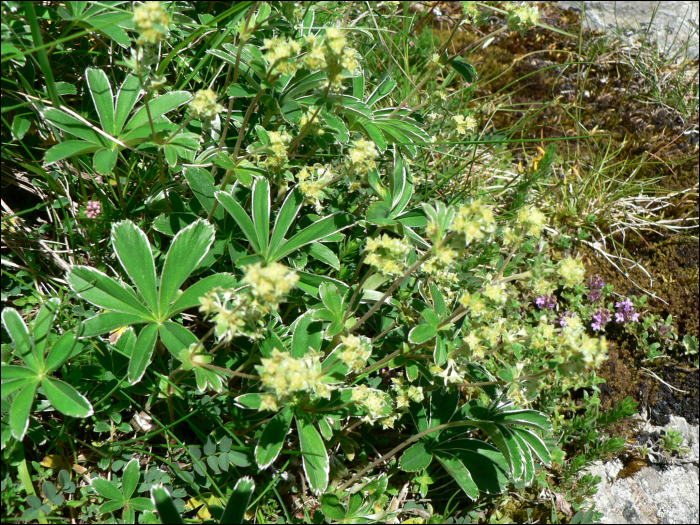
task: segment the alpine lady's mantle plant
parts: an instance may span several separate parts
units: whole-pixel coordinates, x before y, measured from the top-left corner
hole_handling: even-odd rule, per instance
[[[134,8],[135,49],[111,77],[122,80],[115,96],[109,76],[101,69],[89,67],[83,76],[100,124],[64,105],[45,110],[46,123],[62,140],[46,152],[45,163],[91,155],[94,172],[114,175],[115,198],[124,211],[139,190],[125,174],[133,171],[158,183],[136,216],[113,223],[110,236],[112,251],[99,266],[113,275],[88,265],[74,265],[65,276],[75,298],[96,307],[97,313],[58,339],[45,363],[43,342],[55,313],[47,302],[30,332],[12,310],[3,311],[3,322],[27,367],[3,366],[3,395],[6,375],[17,392],[10,415],[13,436],[23,438],[37,385],[60,412],[82,418],[94,413],[89,400],[48,375],[91,340],[102,350],[101,335],[130,326],[139,334],[133,343],[108,349],[129,361],[124,376],[133,387],[125,398],[145,392],[168,402],[168,424],[174,424],[176,403],[207,393],[207,403],[232,421],[242,450],[253,452],[254,464],[237,465],[254,477],[289,467],[282,452],[300,451],[306,483],[321,499],[323,513],[334,520],[384,519],[385,474],[369,483],[365,476],[396,457],[400,468],[412,474],[439,463],[471,500],[503,491],[509,482],[531,483],[540,464],[549,465],[552,457],[545,441],[553,429],[547,416],[532,408],[543,389],[589,386],[606,355],[605,338],[596,339],[581,318],[584,267],[576,256],[557,260],[543,232],[546,216],[534,207],[492,202],[477,193],[459,203],[420,202],[412,173],[424,169],[420,157],[440,147],[431,139],[422,112],[441,115],[454,124],[437,132],[461,142],[479,134],[476,116],[447,115],[438,100],[423,91],[428,80],[475,82],[477,73],[465,60],[447,55],[449,41],[426,61],[425,78],[405,97],[396,96],[397,82],[388,75],[376,76],[360,60],[369,49],[360,30],[322,24],[322,4],[233,4],[227,41],[207,51],[205,61],[225,71],[195,93],[168,85],[174,56],[199,37],[185,24],[177,33],[190,35],[164,57],[173,42],[173,21],[187,18],[152,1]],[[359,431],[365,427],[401,433],[403,440],[370,463]],[[521,31],[538,22],[535,8],[515,7],[509,11],[509,25]],[[115,217],[104,202],[89,206],[89,217]],[[634,321],[630,304],[622,302],[617,315]],[[469,2],[462,19],[476,16]],[[247,479],[246,503],[254,488]],[[220,403],[232,394],[236,405]],[[421,112],[409,106],[421,99]]]

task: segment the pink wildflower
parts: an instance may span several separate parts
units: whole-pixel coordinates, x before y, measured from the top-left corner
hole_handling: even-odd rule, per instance
[[[97,218],[101,213],[101,203],[98,201],[89,201],[86,208],[86,216],[91,219]]]

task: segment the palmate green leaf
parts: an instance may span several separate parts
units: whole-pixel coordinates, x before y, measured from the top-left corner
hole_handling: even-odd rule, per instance
[[[321,492],[325,491],[328,485],[330,468],[328,455],[322,438],[316,429],[312,424],[307,422],[303,416],[296,416],[296,420],[300,443],[300,447],[303,454],[303,465],[307,480],[312,489],[316,492]]]
[[[278,213],[269,243],[269,253],[276,252],[291,226],[303,204],[303,196],[298,188],[294,187],[287,195]]]
[[[94,145],[105,147],[111,142],[105,137],[97,132],[85,122],[59,109],[51,108],[44,113],[45,119],[63,131],[75,136]],[[83,142],[81,141],[68,141],[71,142]]]
[[[337,286],[332,283],[323,283],[319,289],[321,299],[325,307],[336,316],[336,320],[341,320],[344,313],[343,298],[339,292]]]
[[[20,390],[11,403],[9,421],[12,434],[18,441],[22,441],[25,435],[29,425],[29,420],[31,409],[39,383],[39,377],[30,382]]]
[[[125,500],[130,500],[137,487],[140,476],[139,460],[135,459],[131,459],[123,471],[122,484],[123,496]]]
[[[209,250],[214,240],[214,227],[204,220],[198,220],[182,230],[175,237],[168,251],[163,268],[159,294],[159,313],[165,314],[182,284],[205,256]]]
[[[88,153],[91,153],[103,148],[103,146],[98,144],[94,144],[80,140],[70,140],[55,145],[48,150],[45,155],[44,161],[47,165],[70,157]]]
[[[441,443],[435,451],[436,455],[443,455],[447,453],[455,457],[471,472],[473,480],[481,492],[492,494],[500,494],[509,482],[507,474],[508,467],[502,454],[498,449],[483,441],[469,438],[460,438]]]
[[[468,497],[474,500],[478,499],[479,494],[479,490],[470,472],[458,458],[451,454],[445,451],[436,451],[436,458],[450,475],[452,476]]]
[[[304,252],[340,272],[340,261],[333,251],[323,244],[319,242],[315,242],[308,245],[304,248]]]
[[[86,73],[86,78],[90,94],[97,110],[100,121],[102,125],[102,129],[110,135],[115,136],[115,131],[114,100],[111,86],[106,74],[101,69],[91,68],[87,68]]]
[[[292,357],[298,358],[302,357],[311,350],[320,350],[323,339],[323,326],[321,322],[315,320],[313,316],[313,312],[307,312],[297,319],[292,328],[293,330],[291,353]]]
[[[49,374],[61,366],[71,357],[79,353],[82,349],[82,344],[77,341],[74,331],[67,331],[53,345],[45,361],[45,373]]]
[[[297,270],[297,274],[300,279],[297,284],[299,288],[316,298],[320,298],[319,291],[319,287],[325,283],[331,283],[337,286],[338,288],[343,294],[347,292],[349,288],[347,284],[339,280],[329,277],[308,272],[301,270]]]
[[[66,278],[71,288],[79,297],[96,306],[112,311],[121,312],[140,316],[146,319],[153,319],[153,314],[138,299],[133,289],[127,285],[118,282],[97,269],[89,267],[76,265],[70,268]]]
[[[248,475],[238,480],[234,488],[232,493],[221,517],[220,524],[230,524],[243,523],[245,513],[255,488],[255,483]]]
[[[38,377],[38,373],[24,366],[12,365],[5,364],[3,363],[1,368],[2,372],[1,376],[3,385],[10,381],[32,378]],[[7,395],[3,387],[2,394],[4,398]]]
[[[110,481],[103,478],[94,478],[92,482],[92,486],[98,494],[106,498],[120,502],[124,503],[124,496],[114,483]]]
[[[269,467],[275,460],[280,453],[290,427],[293,415],[293,411],[290,406],[286,406],[271,419],[265,426],[255,449],[255,458],[259,468],[263,470]]]
[[[51,298],[43,304],[39,312],[32,325],[32,337],[35,349],[35,353],[43,369],[44,362],[46,342],[52,326],[61,301],[56,298]]]
[[[141,380],[149,363],[154,350],[158,334],[158,324],[149,324],[143,328],[137,340],[129,363],[128,374],[129,382],[133,385]]]
[[[494,422],[502,423],[509,426],[516,425],[539,429],[550,433],[552,429],[550,419],[544,414],[535,410],[508,410],[500,413],[493,418]]]
[[[473,83],[477,76],[477,74],[473,66],[461,57],[459,57],[447,62],[451,67],[464,78],[466,82]]]
[[[325,358],[322,364],[322,368],[324,372],[322,379],[323,382],[331,384],[343,382],[350,369],[348,365],[341,359],[338,356],[343,350],[342,346],[339,346]]]
[[[172,91],[150,100],[148,108],[152,119],[154,120],[190,101],[193,95],[185,91]],[[124,128],[126,132],[140,127],[149,123],[149,115],[144,104],[129,121]]]
[[[371,122],[362,122],[362,126],[366,133],[375,144],[380,152],[383,153],[385,152],[388,144],[381,129],[378,126]]]
[[[140,315],[117,312],[106,312],[88,319],[81,325],[80,330],[79,337],[85,338],[103,334],[124,326],[147,323],[150,321]]]
[[[168,523],[176,525],[184,525],[184,522],[180,514],[175,506],[174,502],[170,493],[162,484],[157,484],[152,486],[150,491],[152,500],[156,508],[161,521],[161,523]]]
[[[321,503],[321,510],[326,517],[334,520],[341,521],[345,519],[347,514],[347,510],[340,500],[340,498],[336,494],[329,492],[330,493],[323,494],[320,499]]]
[[[249,394],[244,394],[235,398],[235,403],[244,408],[255,409],[259,409],[262,401],[262,394],[258,393],[247,393]]]
[[[6,308],[1,311],[2,323],[13,342],[17,352],[18,356],[24,360],[28,367],[38,372],[41,372],[42,364],[37,355],[34,346],[31,341],[27,327],[18,312],[12,308]]]
[[[262,254],[258,239],[258,235],[253,222],[242,207],[236,201],[230,194],[220,191],[215,192],[215,198],[234,219],[250,244],[253,250],[257,254]]]
[[[433,391],[430,397],[429,412],[429,427],[432,428],[447,423],[451,421],[457,410],[460,398],[460,391],[458,387],[448,388],[444,387]],[[429,435],[435,438],[439,437],[439,432],[435,432]]]
[[[373,92],[366,98],[365,103],[370,107],[389,95],[395,88],[398,84],[385,72]]]
[[[113,225],[111,234],[113,248],[122,266],[136,286],[138,290],[144,298],[151,312],[157,315],[158,311],[157,289],[155,263],[151,247],[146,234],[131,221],[125,220]]]
[[[390,186],[392,198],[392,217],[396,217],[402,213],[409,203],[413,194],[413,180],[407,165],[398,151],[394,150],[394,171]]]
[[[523,482],[528,485],[533,481],[535,469],[534,462],[530,449],[527,444],[512,428],[506,427],[502,427],[503,432],[508,434],[514,438],[518,445],[520,450],[523,463]]]
[[[159,232],[169,236],[175,236],[178,232],[199,219],[197,215],[191,213],[177,212],[172,213],[164,213],[158,216],[153,223],[153,228]]]
[[[117,103],[115,109],[115,121],[114,125],[115,135],[120,135],[123,129],[128,117],[141,94],[141,86],[137,75],[129,74],[125,79],[119,89],[117,95]]]
[[[200,305],[199,298],[205,295],[206,293],[215,288],[234,288],[240,285],[235,276],[231,274],[224,273],[220,273],[205,277],[189,287],[172,303],[167,313],[166,317],[171,318],[178,313],[193,307]]]
[[[502,425],[480,421],[474,423],[490,437],[504,456],[510,467],[511,473],[514,479],[518,480],[522,479],[524,473],[523,454],[515,437]]]
[[[93,157],[93,167],[97,173],[104,175],[111,174],[117,162],[119,150],[115,147],[114,149],[106,149],[106,148],[96,151]]]
[[[109,12],[90,17],[83,22],[89,25],[96,31],[102,33],[110,38],[126,49],[131,47],[132,41],[122,27],[128,27],[133,17],[129,13],[119,12]],[[90,4],[93,6],[96,4]]]
[[[289,255],[304,246],[328,237],[349,227],[354,224],[354,216],[348,213],[340,212],[320,219],[307,227],[295,235],[285,243],[281,245],[275,253],[268,256],[268,262],[275,262]]]
[[[161,339],[170,352],[177,357],[183,349],[189,348],[190,345],[198,342],[199,340],[192,332],[180,324],[170,321],[166,321],[159,327],[159,334]]]
[[[268,248],[270,221],[270,185],[266,178],[259,178],[254,181],[252,191],[252,205],[251,212],[261,254],[266,257],[268,252]]]
[[[548,467],[551,467],[551,456],[547,447],[543,440],[533,432],[523,429],[515,427],[510,427],[511,432],[513,432],[524,442],[525,442],[530,449],[538,458],[538,459]]]
[[[434,338],[437,334],[437,330],[435,327],[428,324],[422,324],[413,328],[409,333],[408,337],[409,341],[413,344],[421,344],[426,342]]]
[[[99,507],[98,512],[103,514],[108,513],[115,512],[121,509],[125,506],[126,502],[117,500],[108,500]]]
[[[88,399],[81,394],[71,385],[61,380],[48,376],[44,376],[40,382],[48,399],[55,408],[62,413],[69,416],[83,418],[93,415],[93,408]]]
[[[142,497],[137,497],[129,500],[128,505],[135,510],[140,511],[151,511],[155,510],[155,506],[152,501],[148,498]],[[126,523],[134,523],[134,520],[125,520]]]
[[[366,213],[366,218],[370,223],[381,226],[385,226],[395,224],[395,222],[391,217],[391,208],[387,203],[379,201],[372,204],[368,209]]]
[[[409,472],[415,472],[428,467],[432,461],[433,457],[432,452],[427,449],[426,445],[423,441],[419,441],[404,452],[399,461],[399,465],[402,470]]]

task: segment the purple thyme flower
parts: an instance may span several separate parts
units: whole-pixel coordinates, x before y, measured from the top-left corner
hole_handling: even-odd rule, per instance
[[[548,308],[552,309],[556,308],[557,301],[556,297],[552,295],[548,296],[549,295],[542,295],[544,296],[537,297],[535,301],[536,305],[541,309]]]
[[[602,296],[602,289],[605,284],[603,280],[597,274],[589,279],[589,288],[590,290],[589,295],[589,299],[591,302],[595,302],[599,300]]]
[[[634,322],[638,322],[639,318],[639,313],[634,311],[634,306],[632,302],[629,298],[626,298],[625,301],[618,301],[615,305],[618,310],[615,314],[616,322],[621,323]]]
[[[600,307],[599,311],[591,316],[594,321],[591,325],[592,329],[596,331],[600,331],[604,329],[605,325],[611,320],[610,312],[605,308]]]
[[[570,311],[567,310],[560,319],[559,323],[561,327],[566,327],[568,323],[568,322],[567,318],[571,318],[576,317],[576,315]]]

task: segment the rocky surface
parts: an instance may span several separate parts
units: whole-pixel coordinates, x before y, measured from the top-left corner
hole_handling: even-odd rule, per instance
[[[600,476],[602,480],[598,487],[598,492],[593,499],[597,510],[605,513],[601,523],[631,524],[636,523],[696,523],[700,522],[699,507],[699,474],[698,465],[699,451],[698,426],[688,424],[684,418],[672,416],[670,423],[664,426],[655,426],[648,422],[644,424],[639,435],[644,436],[660,436],[671,430],[683,433],[683,445],[687,450],[685,454],[679,458],[662,457],[654,454],[651,466],[645,467],[629,477],[624,477],[623,463],[618,459],[605,463],[597,462],[588,470],[594,475]]]
[[[615,31],[625,38],[641,38],[647,30],[650,36],[657,40],[660,50],[667,52],[674,52],[680,49],[686,41],[690,43],[688,51],[692,58],[697,58],[699,53],[698,30],[700,26],[699,3],[695,1],[560,1],[555,3],[566,9],[570,7],[581,11],[584,6],[590,29]]]

